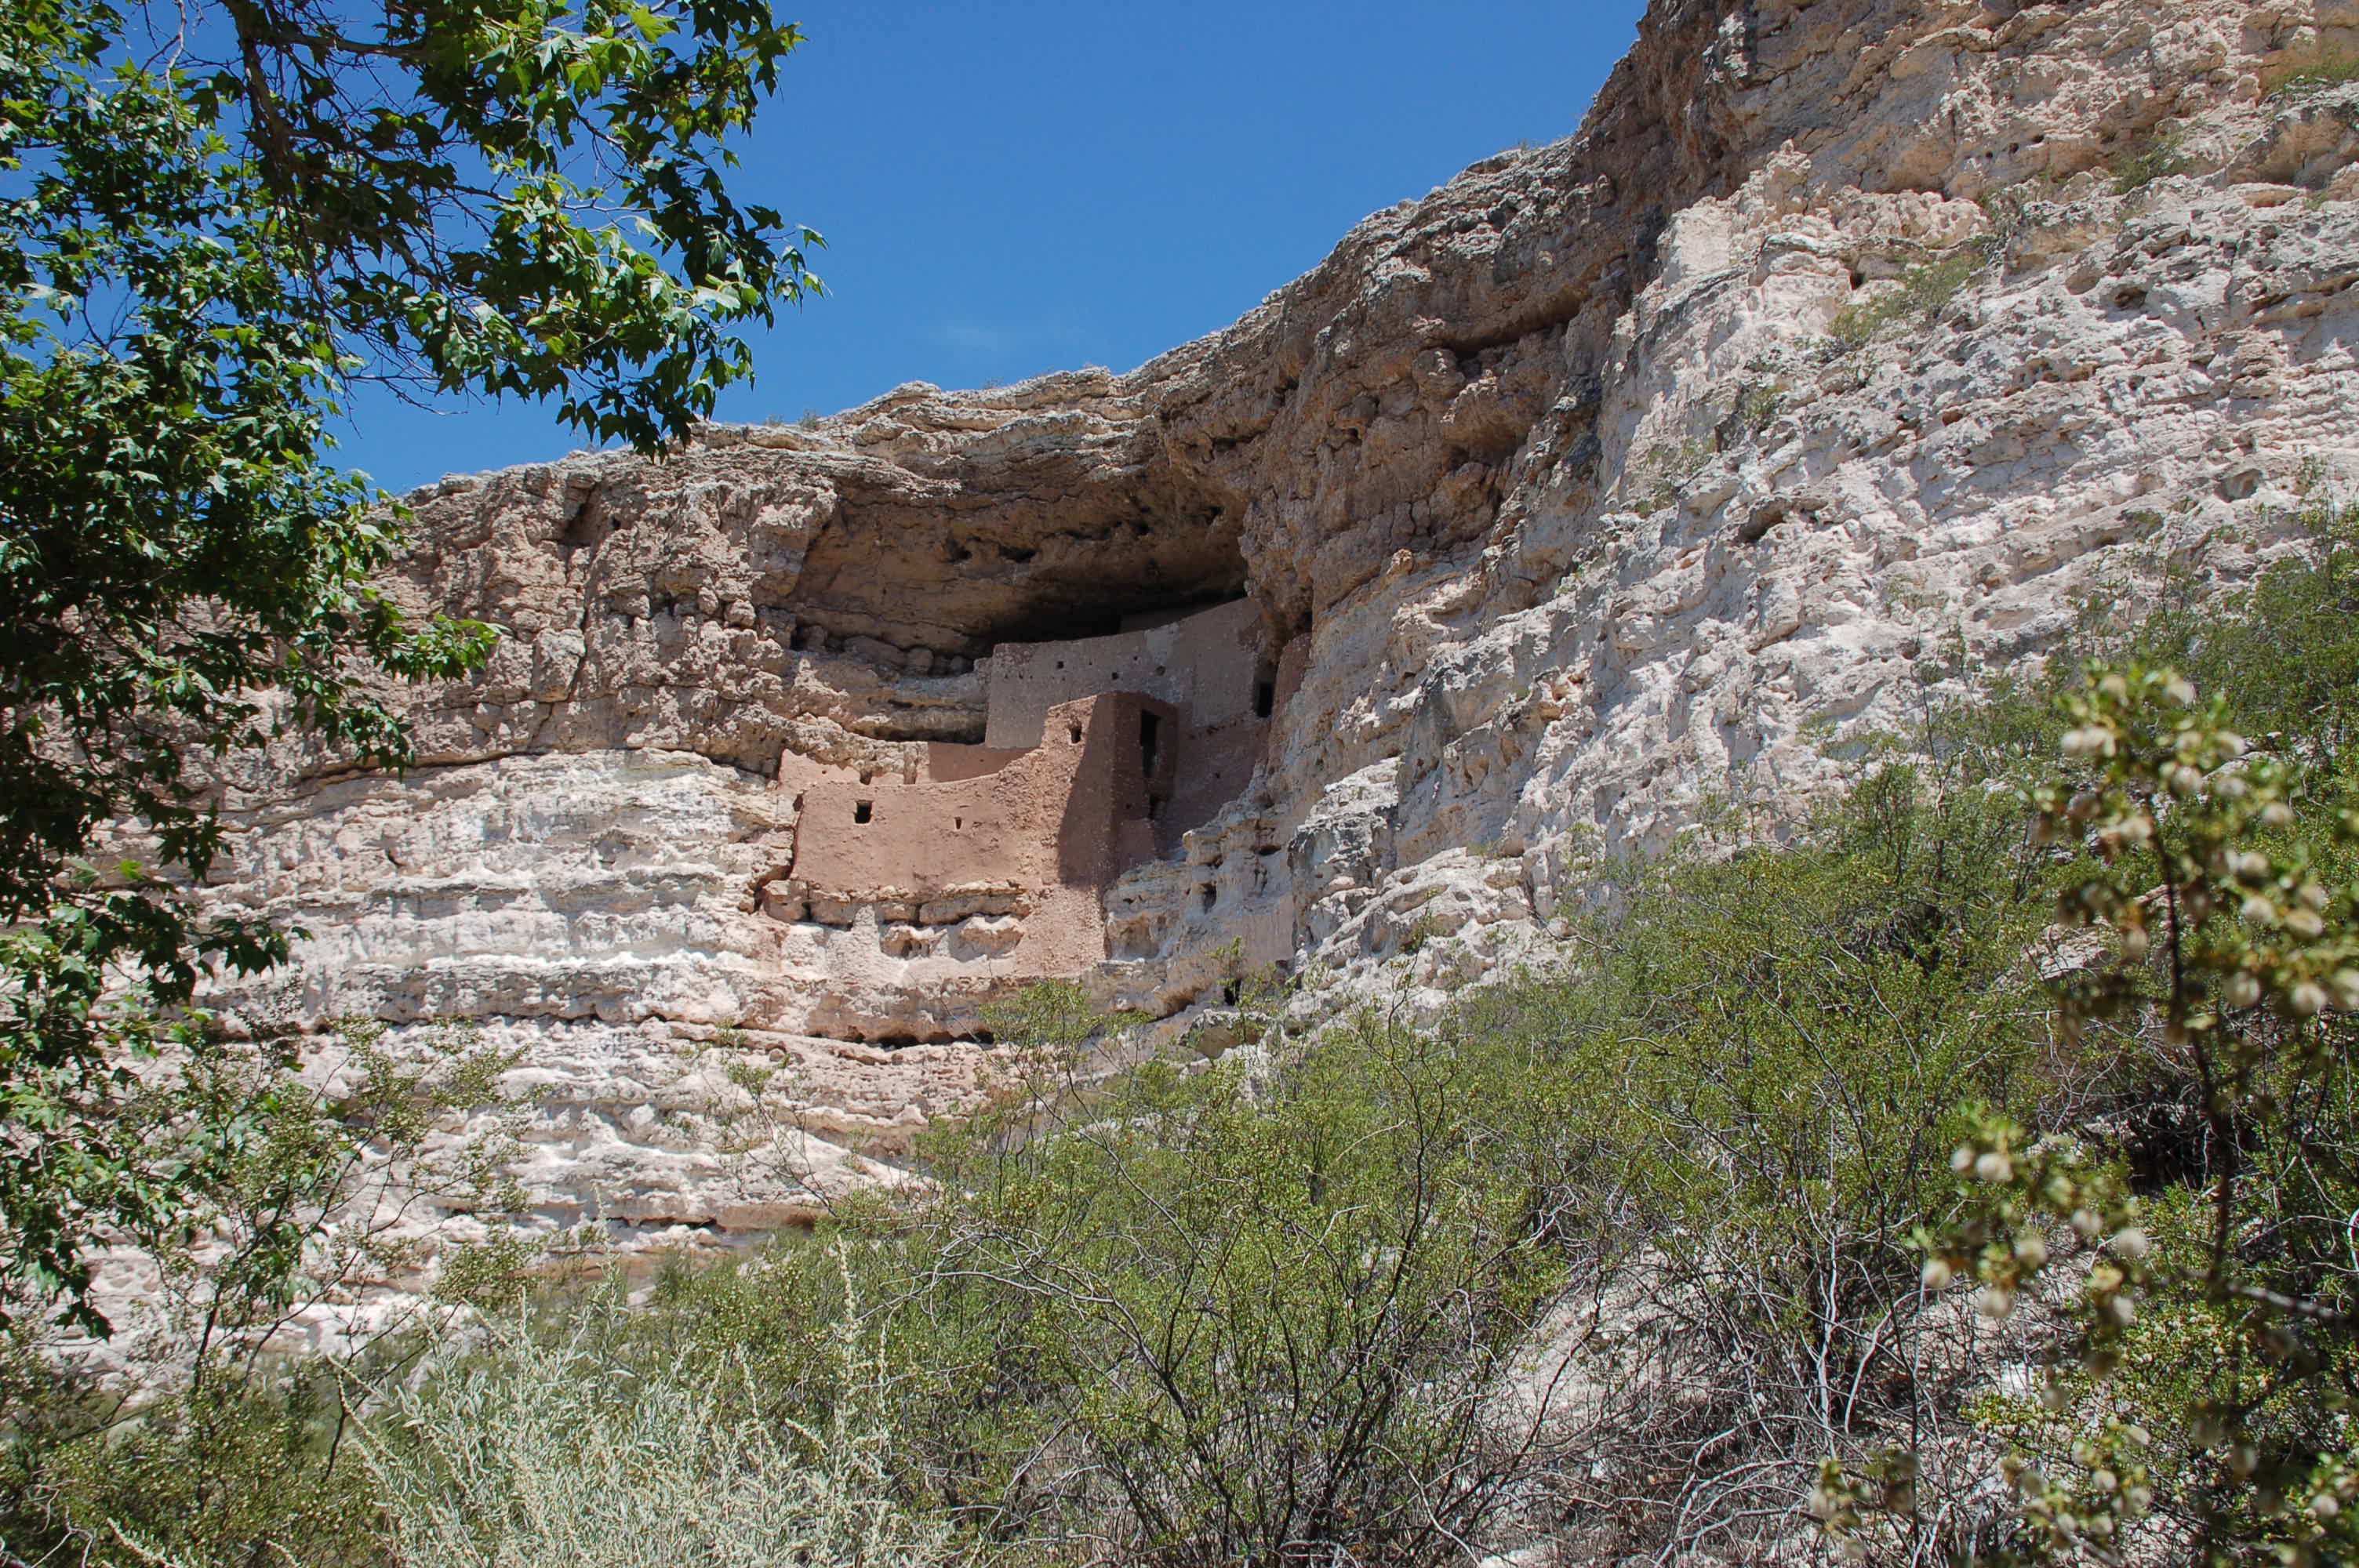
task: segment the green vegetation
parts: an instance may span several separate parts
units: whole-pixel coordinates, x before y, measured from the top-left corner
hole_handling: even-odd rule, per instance
[[[2161,178],[2186,172],[2194,166],[2183,153],[2184,131],[2158,128],[2136,147],[2124,153],[2112,166],[2116,195],[2127,195]]]
[[[1756,437],[1773,422],[1784,406],[1785,395],[1783,387],[1774,379],[1746,382],[1739,392],[1733,413],[1738,427],[1748,435]]]
[[[1897,288],[1864,304],[1845,307],[1836,317],[1830,330],[1833,340],[1845,351],[1859,349],[1888,327],[1901,322],[1927,320],[1938,315],[1973,278],[1988,265],[1992,257],[1984,247],[1975,246],[1945,259],[1909,269]]]
[[[2283,78],[2271,89],[2271,96],[2295,96],[2359,81],[2359,55],[2330,55],[2315,64]]]
[[[401,1563],[421,1568],[472,1568],[481,1563],[562,1563],[588,1568],[757,1568],[789,1563],[814,1568],[922,1568],[947,1561],[947,1531],[885,1498],[889,1441],[871,1379],[875,1368],[852,1321],[835,1343],[838,1396],[831,1420],[817,1430],[759,1417],[745,1397],[750,1364],[727,1354],[702,1365],[657,1365],[627,1374],[582,1342],[596,1310],[578,1324],[571,1341],[497,1330],[481,1346],[452,1342],[423,1379],[392,1390],[383,1422],[355,1429],[370,1473],[384,1496],[390,1545]]]
[[[2359,1543],[2350,1509],[2359,1496],[2359,1452],[2351,1425],[2359,1341],[2345,1216],[2359,1208],[2359,1110],[2350,1070],[2359,1026],[2359,782],[2348,743],[2359,646],[2359,507],[2311,512],[2322,559],[2273,569],[2225,616],[2191,608],[2169,611],[2114,665],[2098,665],[2056,704],[2067,768],[2029,794],[2035,838],[2081,848],[2057,888],[2060,913],[2104,934],[2104,952],[2071,968],[2054,989],[2057,1048],[2130,1072],[2130,1093],[2104,1109],[2026,1118],[1984,1104],[1951,1157],[1956,1188],[1919,1233],[1929,1290],[1971,1278],[1983,1315],[2002,1324],[2033,1300],[2065,1326],[2037,1387],[1984,1390],[1972,1413],[2014,1448],[2004,1465],[2022,1512],[1983,1553],[1989,1562],[2118,1561],[2141,1547],[2202,1563],[2348,1561]],[[1931,1537],[1917,1452],[1897,1445],[1852,1471],[1830,1465],[1819,1502],[1835,1530],[1879,1555],[1919,1549]]]
[[[1625,489],[1637,499],[1640,512],[1650,514],[1676,504],[1680,487],[1698,475],[1711,460],[1716,449],[1712,439],[1690,437],[1677,443],[1658,445],[1634,456],[1627,465]]]
[[[1911,269],[1902,279],[1900,287],[1863,305],[1850,306],[1838,313],[1830,331],[1838,343],[1848,349],[1860,348],[1887,327],[1903,321],[1925,319],[1938,313],[1984,266],[1987,259],[1975,251]]]
[[[285,958],[288,934],[252,920],[201,915],[185,895],[223,853],[221,759],[276,745],[399,767],[410,741],[381,677],[454,677],[482,665],[494,634],[476,624],[408,622],[368,583],[399,545],[400,509],[330,460],[332,423],[354,382],[548,398],[581,430],[653,449],[680,436],[750,364],[732,330],[815,287],[799,247],[817,238],[727,194],[723,141],[745,124],[799,38],[759,0],[582,6],[485,0],[372,10],[300,0],[122,8],[100,0],[0,0],[0,1323],[57,1311],[93,1332],[88,1256],[100,1233],[169,1231],[277,1113],[268,1099],[210,1102],[210,1125],[172,1120],[162,1137],[136,1113],[140,1061],[214,1056],[219,1040],[190,1006],[206,972],[266,970]]]
[[[2345,1217],[2359,1207],[2359,509],[2317,508],[2312,549],[2223,601],[2180,583],[2132,627],[2099,605],[2036,680],[1986,679],[1972,703],[1926,699],[1917,732],[1868,746],[1849,788],[1799,822],[1718,813],[1667,859],[1597,866],[1600,912],[1574,922],[1559,966],[1473,992],[1440,1022],[1295,1016],[1281,989],[1241,984],[1237,1046],[1215,1063],[1155,1061],[1102,1076],[1104,1019],[1077,985],[1044,985],[991,1018],[1006,1074],[986,1108],[919,1149],[929,1184],[868,1195],[741,1263],[519,1294],[513,1267],[483,1269],[477,1328],[419,1329],[332,1367],[255,1361],[112,1423],[49,1440],[20,1412],[7,1549],[28,1558],[66,1542],[96,1563],[370,1562],[545,1561],[740,1561],[1315,1564],[1463,1563],[1468,1543],[1552,1539],[1574,1560],[1761,1559],[1826,1544],[1864,1563],[2339,1562],[2359,1550],[2359,1454],[2350,1430],[2359,1324]],[[404,1105],[471,1096],[491,1065],[456,1035]],[[188,1475],[248,1511],[190,1509]]]
[[[158,1162],[224,1138],[208,1159],[184,1161],[170,1215],[128,1237],[155,1262],[168,1355],[141,1357],[129,1379],[92,1383],[50,1359],[33,1325],[18,1324],[0,1364],[0,1542],[18,1561],[93,1552],[98,1562],[230,1563],[285,1552],[306,1563],[373,1563],[379,1537],[375,1495],[342,1443],[353,1411],[352,1379],[401,1365],[410,1353],[397,1332],[340,1363],[288,1360],[277,1337],[306,1306],[340,1296],[410,1261],[408,1245],[397,1235],[400,1204],[426,1197],[496,1217],[517,1200],[502,1173],[510,1155],[495,1083],[515,1059],[485,1048],[470,1029],[440,1029],[397,1058],[375,1024],[355,1024],[314,1045],[320,1057],[341,1067],[332,1088],[297,1070],[290,1041],[219,1042],[122,1086],[116,1109]],[[437,1136],[453,1113],[489,1113],[489,1131],[465,1141]]]

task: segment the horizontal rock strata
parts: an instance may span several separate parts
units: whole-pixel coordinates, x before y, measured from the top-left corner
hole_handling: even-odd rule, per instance
[[[424,764],[399,780],[316,770],[250,779],[223,900],[312,932],[284,1005],[309,1018],[473,1019],[516,1049],[539,1100],[521,1135],[527,1229],[592,1225],[622,1248],[749,1235],[891,1163],[911,1130],[972,1095],[986,1006],[1011,988],[988,943],[925,935],[1024,917],[979,884],[967,904],[777,914],[799,827],[779,762],[914,779],[930,742],[983,743],[994,648],[1090,636],[1243,595],[1274,650],[1267,741],[1205,820],[1104,892],[1106,957],[1085,975],[1099,999],[1169,1017],[1217,1004],[1242,968],[1286,963],[1327,1003],[1405,983],[1414,1002],[1537,953],[1603,853],[1666,847],[1708,802],[1798,804],[1841,774],[1847,742],[1908,727],[1930,694],[2051,646],[2087,594],[2149,595],[2169,571],[2236,582],[2284,546],[2304,499],[2359,476],[2359,87],[2300,85],[2303,70],[2359,53],[2359,3],[1661,0],[1573,139],[1496,157],[1358,226],[1323,264],[1229,329],[1121,376],[1086,370],[980,393],[913,385],[810,427],[714,427],[667,461],[590,454],[441,484],[415,496],[416,546],[392,587],[407,607],[495,621],[508,633],[484,676],[413,695]]]

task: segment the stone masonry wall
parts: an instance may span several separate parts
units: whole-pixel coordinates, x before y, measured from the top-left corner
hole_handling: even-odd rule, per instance
[[[918,778],[872,777],[789,759],[780,781],[796,791],[797,840],[786,877],[766,890],[766,908],[781,920],[852,927],[864,907],[887,925],[886,950],[896,957],[967,950],[994,976],[1066,977],[1088,972],[1105,957],[1100,894],[1119,871],[1154,854],[1149,792],[1169,793],[1175,761],[1168,743],[1148,773],[1139,745],[1143,718],[1176,731],[1178,716],[1168,705],[1127,694],[1107,694],[1059,704],[1047,710],[1042,742],[1023,752],[930,743]]]
[[[985,745],[1012,748],[1040,744],[1043,717],[1053,705],[1102,691],[1125,691],[1151,697],[1186,714],[1190,727],[1208,730],[1256,716],[1257,684],[1272,680],[1275,662],[1266,652],[1262,611],[1250,600],[1241,600],[1147,628],[1098,637],[1043,643],[1008,642],[994,647],[988,664]]]

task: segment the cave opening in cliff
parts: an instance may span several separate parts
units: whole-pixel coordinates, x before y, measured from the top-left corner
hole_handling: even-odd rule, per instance
[[[1020,609],[995,618],[983,635],[986,642],[1063,643],[1077,642],[1150,629],[1245,599],[1240,561],[1237,584],[1207,593],[1200,583],[1100,584],[1095,594],[1069,597],[1064,589],[1034,599]]]

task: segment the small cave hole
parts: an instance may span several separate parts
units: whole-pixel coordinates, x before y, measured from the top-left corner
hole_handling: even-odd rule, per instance
[[[560,544],[567,549],[577,549],[596,545],[605,534],[603,500],[599,492],[593,490],[588,493],[567,519],[560,533]]]
[[[1218,900],[1218,889],[1216,884],[1208,882],[1200,885],[1199,892],[1202,910],[1211,911],[1216,906]]]
[[[1069,742],[1077,744],[1082,741],[1083,733],[1082,727],[1080,723],[1069,723],[1068,729],[1069,734]]]
[[[1222,999],[1223,1005],[1234,1006],[1238,1003],[1241,993],[1241,981],[1233,979],[1224,982],[1222,989]]]
[[[954,816],[953,820],[954,826],[954,831],[962,830],[963,827],[963,816]]]
[[[1756,509],[1746,522],[1735,533],[1736,543],[1748,546],[1761,542],[1770,530],[1788,520],[1788,508],[1782,502],[1773,501],[1764,503]]]
[[[989,1046],[996,1044],[994,1033],[987,1029],[978,1029],[973,1032],[972,1038],[974,1044]]]
[[[853,819],[856,824],[869,824],[873,819],[873,800],[860,799],[854,802]]]
[[[1064,661],[1059,660],[1055,662],[1055,667],[1060,670],[1063,669],[1065,666]]]

